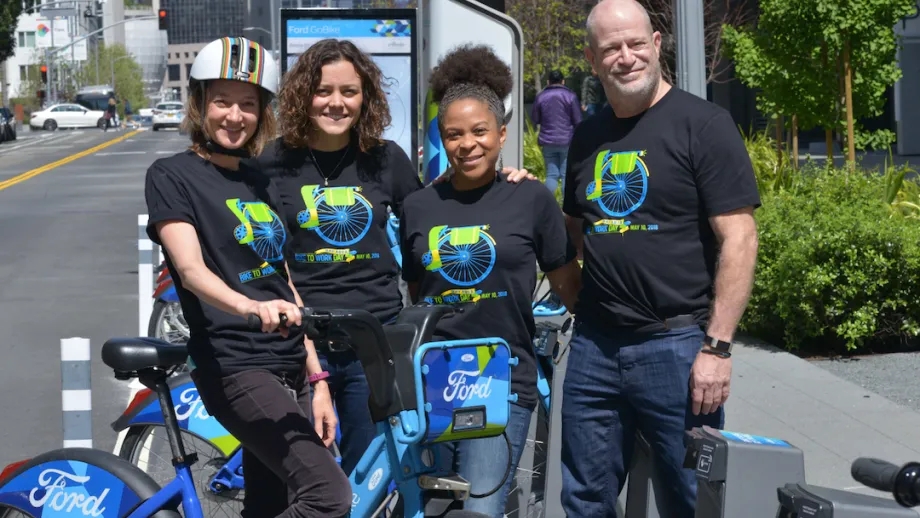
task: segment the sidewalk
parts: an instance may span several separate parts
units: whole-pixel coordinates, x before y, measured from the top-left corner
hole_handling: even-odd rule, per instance
[[[802,450],[805,456],[806,479],[809,484],[882,495],[854,481],[850,475],[850,462],[861,456],[876,457],[897,464],[920,460],[920,414],[836,376],[815,365],[777,348],[749,338],[742,338],[733,353],[732,395],[726,405],[726,430],[735,431],[784,439]]]

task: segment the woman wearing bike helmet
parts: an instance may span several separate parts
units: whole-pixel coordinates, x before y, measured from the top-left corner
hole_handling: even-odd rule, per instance
[[[290,281],[286,261],[289,238],[279,212],[280,202],[276,188],[262,172],[242,159],[257,155],[275,133],[275,120],[270,104],[279,80],[277,65],[260,45],[248,39],[226,37],[207,44],[192,64],[184,125],[193,142],[188,151],[154,162],[147,172],[145,193],[149,214],[147,233],[153,241],[162,244],[190,332],[188,345],[191,373],[206,409],[242,444],[245,493],[243,517],[345,516],[350,509],[351,493],[348,482],[327,448],[334,439],[335,419],[324,373],[310,341],[281,323],[301,325],[300,300]],[[257,314],[263,322],[262,330],[251,330],[246,323],[249,314]],[[309,420],[311,382],[313,386],[312,412],[316,427]]]
[[[511,69],[486,46],[463,46],[448,53],[433,71],[430,81],[434,101],[438,103],[439,132],[452,172],[449,180],[410,195],[404,202],[400,228],[400,239],[403,255],[403,278],[407,281],[412,299],[461,305],[465,311],[439,323],[435,339],[457,340],[496,336],[505,338],[520,363],[512,369],[511,391],[519,396],[512,408],[505,433],[511,445],[510,453],[504,437],[460,441],[449,446],[456,472],[470,482],[474,497],[466,501],[463,509],[501,518],[527,435],[532,412],[537,403],[536,362],[532,341],[536,329],[531,304],[539,265],[567,306],[572,308],[580,285],[580,269],[566,231],[563,216],[553,196],[537,181],[510,182],[499,173],[506,132],[504,99],[512,89]]]
[[[347,40],[326,39],[317,42],[299,57],[286,76],[278,98],[281,135],[259,158],[262,167],[278,186],[293,253],[289,263],[293,281],[306,306],[316,308],[365,309],[384,323],[394,320],[403,306],[398,285],[399,267],[391,251],[386,230],[389,209],[397,213],[406,195],[422,187],[416,167],[398,144],[381,137],[391,118],[380,70],[371,58]],[[315,343],[323,368],[329,371],[331,389],[340,421],[342,469],[350,474],[377,433],[368,409],[369,390],[362,366],[348,344],[321,342]]]

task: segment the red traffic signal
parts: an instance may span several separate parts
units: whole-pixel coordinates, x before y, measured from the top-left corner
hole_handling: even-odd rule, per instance
[[[167,30],[168,24],[168,14],[166,9],[158,9],[158,18],[159,30]]]

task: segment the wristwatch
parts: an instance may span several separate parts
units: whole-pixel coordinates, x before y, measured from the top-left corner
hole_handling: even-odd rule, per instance
[[[701,351],[708,354],[712,354],[724,358],[730,358],[731,356],[732,343],[718,340],[708,335],[706,335],[703,341],[703,347]]]

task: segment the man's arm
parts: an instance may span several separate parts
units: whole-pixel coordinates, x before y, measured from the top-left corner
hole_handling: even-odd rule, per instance
[[[565,216],[565,222],[567,231],[572,242],[577,251],[577,260],[583,260],[583,219],[574,217],[567,214]]]
[[[731,342],[749,300],[753,284],[758,248],[758,237],[752,206],[711,217],[709,220],[720,246],[714,286],[715,292],[712,312],[709,322],[707,334],[718,340]]]
[[[571,97],[571,102],[569,106],[569,111],[570,121],[573,127],[576,127],[582,120],[582,110],[580,106],[577,98],[573,93]]]
[[[536,98],[532,107],[531,121],[535,129],[539,129],[542,120],[541,105],[541,98]]]

